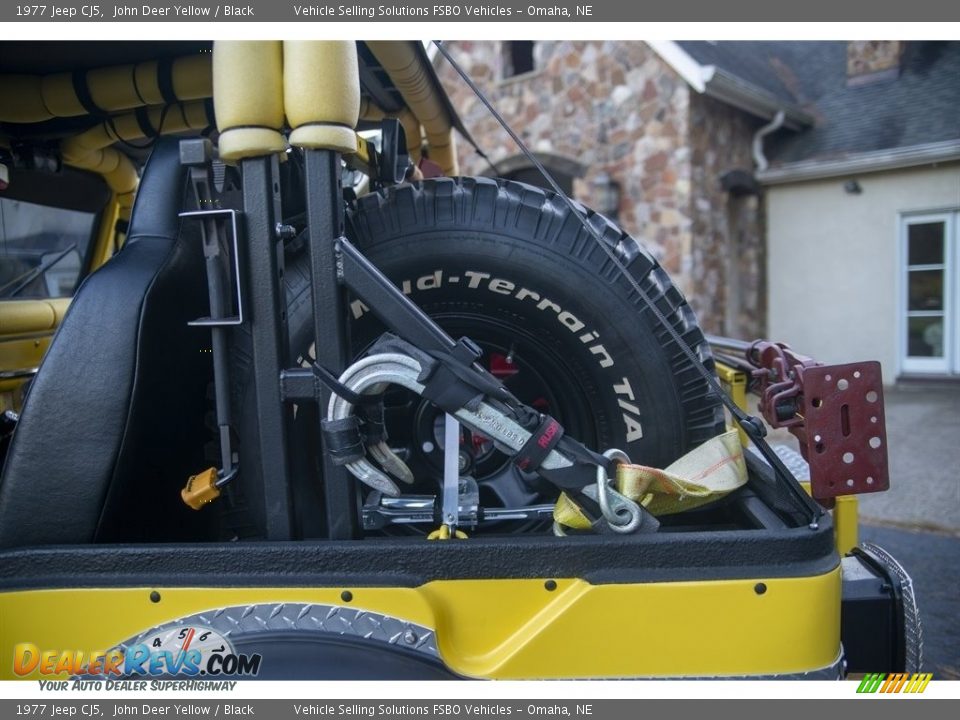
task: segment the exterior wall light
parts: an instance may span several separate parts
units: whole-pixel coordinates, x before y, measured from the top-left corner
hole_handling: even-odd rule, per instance
[[[594,177],[592,184],[592,194],[595,210],[613,220],[618,218],[622,193],[620,184],[603,170]]]

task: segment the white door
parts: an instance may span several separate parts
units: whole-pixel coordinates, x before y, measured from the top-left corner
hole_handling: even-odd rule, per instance
[[[960,265],[957,237],[957,212],[903,216],[901,231],[901,259],[902,275],[900,304],[901,310],[901,365],[903,373],[960,374],[960,291],[958,287],[957,270]]]

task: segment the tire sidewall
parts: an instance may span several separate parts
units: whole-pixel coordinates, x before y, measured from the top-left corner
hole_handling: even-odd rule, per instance
[[[457,313],[488,315],[538,339],[547,351],[565,365],[576,386],[554,388],[557,393],[577,393],[588,409],[595,432],[581,439],[601,450],[616,447],[626,451],[633,460],[650,464],[669,463],[683,452],[684,436],[681,411],[668,362],[658,344],[623,300],[625,288],[600,282],[590,268],[521,239],[496,233],[447,229],[442,231],[410,233],[362,247],[368,258],[416,304],[449,328]],[[349,308],[356,348],[365,346],[385,329],[378,319],[361,304],[354,300]],[[657,408],[655,424],[651,408]]]

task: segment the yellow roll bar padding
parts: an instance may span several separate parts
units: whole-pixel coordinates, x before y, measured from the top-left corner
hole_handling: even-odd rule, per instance
[[[291,145],[314,149],[327,149],[349,154],[356,151],[355,129],[359,115],[360,103],[359,73],[356,46],[354,41],[284,41],[283,46],[283,70],[284,104],[287,120],[293,129],[290,136]]]
[[[71,117],[90,114],[77,94],[72,73],[64,72],[44,76],[34,75],[0,75],[0,121],[20,123],[42,122],[57,117]],[[134,65],[130,64],[90,70],[85,75],[91,101],[103,112],[112,112],[150,105],[157,105],[169,102],[161,90],[161,62],[149,61]],[[173,59],[170,65],[170,76],[173,93],[180,102],[212,97],[211,61],[209,53]]]
[[[5,300],[2,305],[2,312],[0,312],[0,335],[14,335],[32,332],[40,332],[54,329],[58,321],[58,314],[50,300],[43,299],[35,300]]]
[[[213,78],[215,113],[220,134],[219,143],[220,157],[227,162],[282,152],[287,147],[280,131],[284,121],[283,78],[283,54],[281,41],[218,41],[214,43],[213,62]]]
[[[107,147],[76,156],[70,159],[64,158],[64,162],[73,167],[93,172],[101,176],[116,196],[119,207],[119,218],[128,219],[139,180],[136,168],[131,160],[124,154],[111,147]]]
[[[64,163],[70,166],[91,171],[101,175],[115,194],[117,203],[116,217],[110,225],[110,238],[106,245],[102,243],[95,268],[107,260],[112,252],[113,229],[117,220],[129,220],[135,193],[139,179],[134,165],[127,156],[110,146],[119,140],[132,141],[144,139],[145,133],[135,113],[125,113],[95,126],[76,136],[64,139],[60,144]],[[155,106],[148,109],[146,114],[151,126],[160,133],[174,133],[194,129],[201,129],[210,124],[203,100],[163,107]]]
[[[396,113],[387,113],[381,108],[375,105],[367,98],[361,98],[360,111],[360,118],[369,121],[378,121],[388,118],[394,118],[398,120],[403,128],[405,133],[407,153],[416,165],[419,161],[421,156],[422,136],[422,131],[420,123],[410,110],[406,108]]]
[[[144,139],[146,135],[135,113],[126,113],[112,118],[76,136],[62,140],[61,147],[64,161],[70,164],[76,159],[95,151],[108,147],[118,141],[134,141]],[[200,130],[211,124],[203,100],[163,107],[155,106],[147,109],[147,117],[151,126],[160,134],[171,134],[193,129]]]
[[[391,78],[410,109],[424,127],[429,147],[431,159],[439,164],[447,175],[458,175],[458,164],[452,122],[442,102],[432,87],[429,73],[413,44],[409,42],[385,41],[368,41],[367,46]]]

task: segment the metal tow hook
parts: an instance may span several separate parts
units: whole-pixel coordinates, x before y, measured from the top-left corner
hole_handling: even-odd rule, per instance
[[[596,499],[600,506],[601,513],[613,532],[628,534],[635,532],[640,526],[643,520],[641,511],[637,503],[619,492],[611,486],[611,479],[607,477],[606,469],[602,465],[598,465],[597,472]],[[602,454],[608,459],[625,463],[631,462],[629,456],[621,450],[613,448],[606,451]]]

